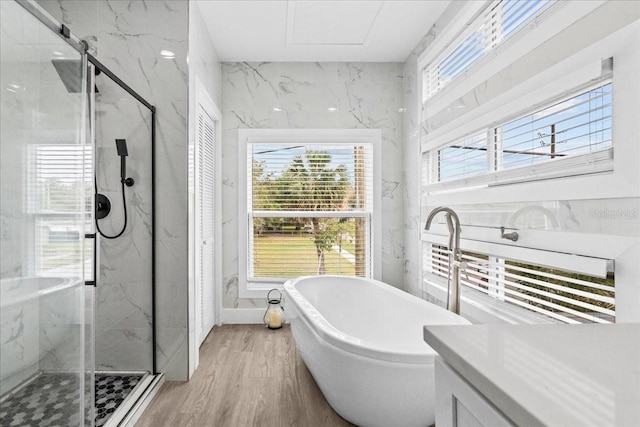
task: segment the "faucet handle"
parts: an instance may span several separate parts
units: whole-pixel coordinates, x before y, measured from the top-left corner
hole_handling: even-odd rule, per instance
[[[501,227],[501,238],[510,240],[514,242],[515,242],[518,240],[519,236],[517,232],[505,233],[505,226]]]
[[[459,261],[455,260],[454,263],[454,264],[460,271],[464,272],[466,279],[469,280],[468,271],[467,273],[468,263],[465,261]]]
[[[465,277],[469,282],[468,270],[467,272],[468,264],[468,263],[464,261],[460,262],[460,269],[464,272],[465,276]]]

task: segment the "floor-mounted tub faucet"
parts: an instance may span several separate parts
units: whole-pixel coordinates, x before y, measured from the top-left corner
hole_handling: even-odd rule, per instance
[[[445,207],[437,207],[431,211],[427,218],[425,226],[425,230],[429,230],[433,219],[439,212],[445,212],[445,217],[449,232],[449,269],[452,273],[448,276],[447,287],[447,309],[457,314],[460,314],[460,289],[459,280],[460,268],[465,268],[464,264],[461,260],[460,243],[460,221],[458,216],[451,208]]]

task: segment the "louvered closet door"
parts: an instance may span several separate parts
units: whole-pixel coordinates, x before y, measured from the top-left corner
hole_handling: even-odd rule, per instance
[[[200,104],[198,108],[197,159],[197,194],[196,213],[198,226],[196,230],[196,240],[199,250],[197,256],[198,263],[196,270],[197,315],[198,335],[199,342],[202,343],[214,324],[214,193],[214,170],[215,122]]]

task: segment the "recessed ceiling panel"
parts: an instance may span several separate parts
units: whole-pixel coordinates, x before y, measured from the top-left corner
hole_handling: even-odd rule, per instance
[[[359,61],[380,62],[404,61],[412,50],[450,3],[451,0],[395,0],[391,1],[355,0],[201,0],[193,2],[192,14],[201,16],[203,24],[207,26],[220,60],[225,62],[244,61],[302,61],[355,62]]]
[[[358,1],[331,0],[327,1],[288,1],[288,34],[287,40],[289,45],[365,45],[382,6],[384,2],[378,1]]]

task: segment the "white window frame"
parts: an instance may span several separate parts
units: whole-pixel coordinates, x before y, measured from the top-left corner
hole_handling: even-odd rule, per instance
[[[527,109],[518,114],[509,116],[490,126],[475,131],[461,139],[454,140],[426,152],[430,168],[429,181],[425,189],[430,193],[435,193],[452,189],[460,189],[466,186],[475,186],[482,185],[486,186],[528,182],[596,173],[609,172],[613,171],[613,139],[608,147],[592,151],[573,155],[548,161],[522,165],[505,169],[502,165],[504,156],[502,149],[502,130],[504,126],[517,119],[536,114],[559,103],[581,96],[595,89],[612,83],[611,74],[607,72],[602,78],[576,88],[558,99],[551,99],[542,105],[537,106],[533,109]],[[438,176],[440,151],[459,142],[481,134],[486,134],[487,171],[470,175],[439,181]],[[611,94],[614,94],[612,85]]]
[[[433,129],[428,122],[442,112],[454,110],[462,98],[496,75],[515,66],[523,66],[519,59],[535,60],[541,58],[540,46],[574,25],[578,27],[606,15],[604,11],[611,10],[613,4],[603,1],[587,2],[558,2],[543,19],[529,25],[528,29],[497,48],[496,53],[476,63],[453,83],[423,104],[419,98],[420,121],[428,136],[421,139],[421,155],[443,146],[448,142],[503,121],[515,112],[523,112],[573,92],[577,88],[602,78],[601,60],[614,57],[612,104],[614,115],[612,123],[615,152],[625,154],[614,156],[612,171],[556,179],[562,185],[549,185],[549,181],[522,181],[507,185],[482,184],[448,190],[428,190],[424,165],[421,196],[422,220],[431,208],[444,205],[462,212],[467,205],[606,199],[640,198],[640,175],[636,162],[640,155],[637,138],[640,125],[636,119],[640,106],[637,78],[640,24],[636,15],[629,13],[625,23],[605,36],[584,35],[585,39],[594,40],[577,51],[566,45],[563,59],[547,65],[524,80],[518,81],[496,96],[487,98],[467,111],[465,106],[449,120],[436,121]],[[485,253],[498,254],[499,247],[513,258],[513,252],[527,248],[537,253],[548,266],[558,254],[575,254],[614,261],[616,268],[616,321],[639,321],[637,308],[640,303],[640,292],[637,286],[639,246],[637,235],[629,236],[532,230],[519,230],[521,239],[512,243],[499,238],[500,232],[492,227],[465,225],[463,218],[461,248],[472,251],[475,245],[485,245]],[[482,314],[473,320],[482,322],[513,321],[521,315],[505,315],[483,299],[467,300],[473,311]],[[421,242],[446,243],[448,232],[445,224],[434,224],[431,230],[422,232]],[[418,60],[419,76],[422,70],[452,38],[443,37]],[[423,279],[423,291],[433,295]],[[532,261],[528,254],[518,259]],[[624,21],[621,14],[615,22]],[[468,7],[480,8],[476,3]],[[463,294],[463,312],[466,299]]]
[[[546,9],[556,7],[552,0],[547,1],[546,5],[534,15],[529,17],[512,33],[505,38],[499,25],[503,23],[500,11],[504,10],[504,0],[492,0],[487,2],[478,1],[472,2],[465,7],[463,14],[465,25],[462,29],[453,24],[453,30],[459,31],[454,41],[438,52],[436,57],[431,59],[428,64],[423,66],[419,75],[424,84],[426,72],[431,75],[432,79],[442,84],[439,68],[444,60],[464,45],[467,38],[475,33],[479,34],[484,47],[480,55],[465,68],[460,71],[449,81],[445,82],[443,87],[434,88],[426,94],[424,85],[421,92],[423,102],[436,95],[459,77],[464,74],[478,62],[482,62],[485,57],[489,56],[502,44],[506,44],[511,37],[518,37],[518,32],[537,20],[542,19],[546,16]],[[457,56],[458,60],[464,58]]]
[[[450,142],[509,117],[533,110],[532,106],[542,105],[575,92],[577,88],[602,78],[602,60],[613,56],[613,134],[615,150],[626,155],[613,157],[613,172],[584,176],[563,178],[563,185],[549,189],[546,181],[523,183],[517,186],[493,186],[485,183],[475,188],[469,187],[467,191],[424,191],[424,185],[421,198],[430,197],[429,204],[442,205],[517,202],[531,201],[531,194],[544,194],[543,200],[561,200],[640,197],[640,172],[637,167],[637,160],[640,156],[640,147],[637,143],[637,113],[640,109],[640,102],[637,98],[637,72],[633,57],[638,46],[634,43],[628,43],[630,35],[638,32],[639,22],[634,22],[568,57],[564,60],[476,107],[464,115],[464,120],[453,120],[429,132],[429,138],[422,138],[420,151],[423,155]],[[523,34],[507,47],[529,51],[536,50],[530,35],[542,32],[556,33],[570,25],[603,2],[594,1],[583,3],[585,10],[573,10],[572,2],[560,2],[564,5],[555,13],[530,31]],[[475,74],[456,84],[434,97],[439,99],[429,101],[425,107],[429,110],[452,104],[460,90],[467,90],[471,79],[474,87],[482,82],[477,75],[486,75],[485,68],[490,68],[494,74],[508,66],[514,59],[508,55],[504,58],[496,56]],[[569,20],[557,28],[549,26],[558,25],[556,14]],[[566,16],[571,11],[571,20]],[[487,117],[491,118],[491,123],[487,123]],[[421,120],[428,118],[423,114]]]
[[[489,277],[488,283],[489,290],[485,293],[462,284],[466,279],[464,271],[461,271],[461,312],[470,320],[482,323],[493,323],[497,319],[510,323],[566,323],[554,318],[553,314],[543,314],[546,309],[536,310],[512,302],[505,302],[504,284],[499,281],[505,274],[505,259],[543,266],[558,270],[569,272],[578,272],[589,276],[605,278],[608,272],[614,272],[614,261],[597,257],[580,255],[526,248],[517,248],[476,241],[462,242],[463,250],[483,254],[494,253],[488,256],[488,262],[492,264],[487,268],[486,273]],[[442,301],[447,299],[447,284],[445,279],[436,273],[432,274],[431,267],[427,265],[424,272],[424,288],[428,294]],[[423,255],[424,259],[430,257],[432,245],[447,246],[448,238],[434,234],[428,237],[429,247]]]
[[[247,197],[249,186],[247,179],[247,148],[249,143],[262,143],[319,144],[348,144],[369,143],[373,145],[373,204],[371,222],[371,261],[372,265],[368,267],[374,279],[380,279],[382,274],[381,265],[382,229],[381,212],[382,194],[381,186],[382,182],[381,175],[381,131],[377,129],[238,129],[238,234],[239,238],[238,247],[238,262],[239,298],[266,298],[268,291],[273,288],[282,289],[282,281],[248,281],[248,275],[249,245]],[[355,216],[351,212],[348,216]]]

